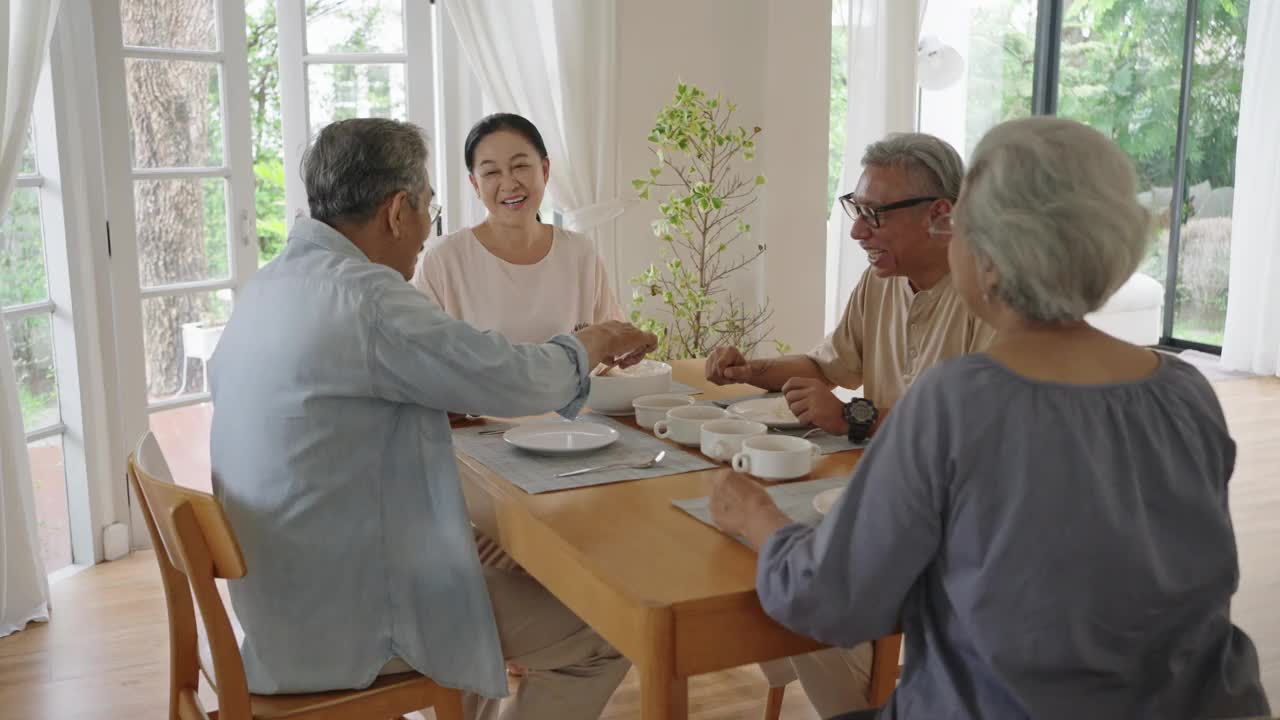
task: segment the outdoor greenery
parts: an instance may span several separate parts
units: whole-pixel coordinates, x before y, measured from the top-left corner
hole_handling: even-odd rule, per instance
[[[765,253],[763,242],[741,253],[738,248],[749,240],[751,227],[744,219],[766,177],[741,174],[741,164],[754,160],[760,127],[732,126],[736,105],[719,95],[710,96],[695,86],[679,82],[672,102],[660,110],[647,140],[655,161],[647,177],[631,181],[641,199],[649,199],[655,192],[663,195],[657,207],[662,217],[651,224],[659,243],[660,263],[652,263],[634,279],[632,322],[658,335],[659,345],[655,357],[666,360],[705,356],[720,345],[734,345],[749,354],[771,330],[767,323],[772,314],[768,304],[753,310],[726,287],[730,278]],[[657,315],[644,315],[646,302],[656,303]]]

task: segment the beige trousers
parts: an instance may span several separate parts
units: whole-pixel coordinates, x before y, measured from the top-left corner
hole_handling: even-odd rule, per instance
[[[798,678],[808,698],[820,717],[831,718],[850,711],[866,709],[872,659],[872,643],[863,643],[852,649],[832,648],[804,655],[761,663],[760,667],[771,687],[780,687]]]
[[[505,658],[522,666],[527,671],[515,696],[504,701],[466,693],[463,697],[464,718],[471,720],[592,720],[598,717],[630,667],[630,663],[535,580],[520,570],[509,571],[486,567],[484,573],[494,612],[502,651]],[[393,657],[380,674],[404,672],[410,669],[402,660]]]

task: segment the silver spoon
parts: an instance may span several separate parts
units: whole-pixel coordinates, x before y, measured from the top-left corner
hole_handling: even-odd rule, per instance
[[[665,457],[666,451],[664,450],[656,453],[650,460],[640,463],[620,463],[590,467],[572,471],[556,474],[554,478],[565,478],[593,472],[614,469],[646,469],[654,466],[660,463]]]

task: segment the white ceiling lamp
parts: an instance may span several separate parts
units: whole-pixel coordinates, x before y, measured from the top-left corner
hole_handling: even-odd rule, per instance
[[[917,51],[917,81],[922,89],[934,91],[946,89],[956,83],[964,72],[964,60],[955,48],[942,42],[938,37],[932,35],[921,38]]]

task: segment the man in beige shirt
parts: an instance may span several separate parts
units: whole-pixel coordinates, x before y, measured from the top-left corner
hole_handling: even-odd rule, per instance
[[[850,297],[841,322],[829,337],[807,354],[748,361],[737,348],[717,348],[706,361],[706,378],[718,384],[747,383],[769,390],[782,390],[793,413],[801,420],[838,435],[848,434],[844,403],[833,394],[832,387],[863,388],[863,396],[873,403],[881,420],[922,372],[946,359],[987,348],[995,332],[967,311],[951,283],[946,236],[929,233],[930,225],[949,212],[957,198],[964,172],[962,159],[949,144],[928,134],[896,134],[868,146],[862,159],[864,171],[854,191],[839,199],[853,221],[851,236],[867,253],[870,265]],[[774,688],[798,676],[817,712],[825,718],[865,708],[871,658],[869,643],[850,650],[833,649],[761,665]]]

